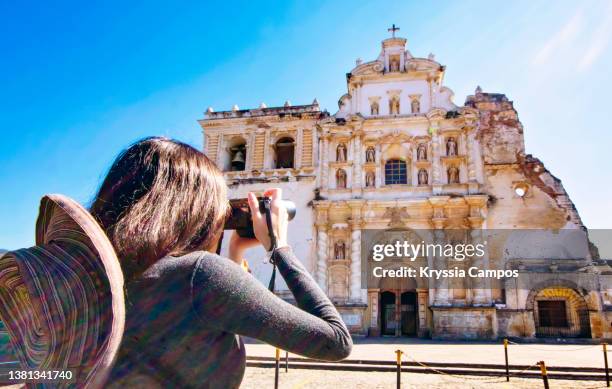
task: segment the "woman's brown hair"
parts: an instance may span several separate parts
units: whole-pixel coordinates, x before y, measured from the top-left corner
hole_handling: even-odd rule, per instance
[[[122,152],[113,163],[94,200],[90,210],[106,232],[116,251],[128,279],[141,272],[161,258],[168,255],[180,255],[197,250],[211,250],[219,238],[228,210],[227,189],[222,173],[203,153],[184,143],[161,137],[151,137],[138,141]]]

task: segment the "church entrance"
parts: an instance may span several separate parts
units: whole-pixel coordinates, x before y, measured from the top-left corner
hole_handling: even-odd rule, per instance
[[[380,314],[381,336],[416,336],[418,328],[417,319],[418,312],[417,301],[417,293],[413,291],[383,291],[380,295]]]
[[[400,309],[401,313],[401,334],[405,336],[417,336],[417,315],[418,311],[417,306],[417,296],[416,292],[405,292],[401,294],[401,305]]]

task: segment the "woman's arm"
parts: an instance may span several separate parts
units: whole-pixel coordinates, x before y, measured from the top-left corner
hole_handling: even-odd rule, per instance
[[[279,270],[297,301],[299,308],[287,303],[270,292],[256,279],[230,260],[211,254],[203,255],[198,261],[192,279],[192,295],[194,308],[207,327],[255,338],[285,350],[311,358],[334,361],[345,358],[351,353],[352,340],[346,327],[333,305],[293,253],[289,246],[276,250],[274,258]]]

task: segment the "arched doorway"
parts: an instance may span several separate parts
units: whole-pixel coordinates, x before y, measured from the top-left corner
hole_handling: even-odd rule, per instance
[[[566,287],[554,286],[539,290],[534,296],[532,293],[533,305],[533,313],[537,337],[591,337],[590,324],[588,308],[585,299],[576,291]]]
[[[401,293],[401,305],[400,309],[401,313],[401,335],[406,336],[417,336],[418,322],[417,318],[418,314],[417,297],[417,293],[413,291],[408,292]]]
[[[380,313],[381,335],[386,336],[416,336],[418,331],[418,314],[417,295],[416,291],[403,291],[397,290],[391,291],[387,290],[380,293]]]
[[[380,296],[380,303],[381,325],[381,335],[394,336],[396,335],[396,331],[398,326],[398,322],[396,316],[396,294],[392,292],[388,291],[383,291]]]

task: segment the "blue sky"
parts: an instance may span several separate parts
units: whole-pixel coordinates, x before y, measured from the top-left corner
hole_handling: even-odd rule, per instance
[[[612,34],[612,2],[541,1],[335,2],[174,2],[3,2],[0,6],[0,180],[4,187],[0,195],[0,248],[16,248],[31,245],[39,198],[45,193],[64,193],[87,205],[116,154],[129,143],[147,135],[165,135],[202,147],[202,134],[197,122],[209,104],[217,110],[230,109],[234,103],[243,108],[258,106],[263,100],[268,106],[281,105],[287,98],[295,104],[307,104],[317,97],[323,107],[334,113],[340,96],[345,92],[345,73],[353,67],[356,59],[374,60],[392,22],[399,25],[413,55],[425,57],[431,52],[447,67],[445,84],[455,91],[455,102],[461,105],[478,84],[486,91],[506,93],[514,102],[525,129],[527,151],[542,159],[551,172],[561,179],[589,228],[612,228],[611,135],[609,99],[612,88],[610,42]]]

